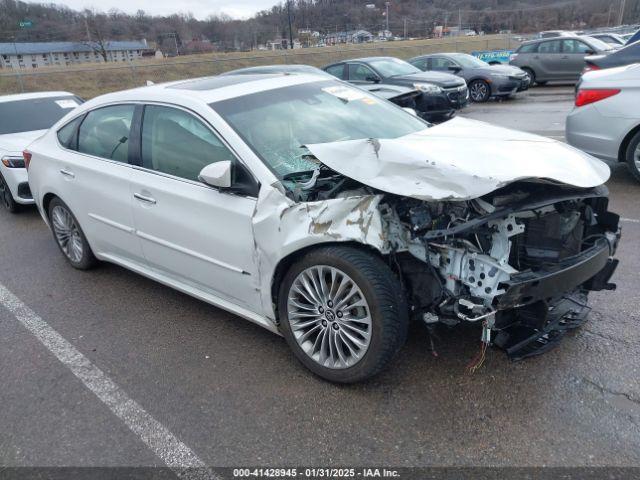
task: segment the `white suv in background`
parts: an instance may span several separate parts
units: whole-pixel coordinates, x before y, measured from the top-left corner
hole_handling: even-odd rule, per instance
[[[0,96],[0,202],[8,211],[15,213],[21,205],[34,204],[29,187],[22,152],[31,142],[42,135],[49,128],[65,115],[82,102],[80,98],[68,92],[40,92],[34,93]]]
[[[585,73],[577,87],[575,107],[566,119],[566,138],[571,145],[600,158],[614,162],[626,162],[632,174],[640,181],[640,107],[640,63],[627,66]]]

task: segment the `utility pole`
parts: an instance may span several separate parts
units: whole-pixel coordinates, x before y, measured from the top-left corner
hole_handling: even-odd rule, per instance
[[[612,10],[612,4],[610,4],[609,7],[608,12],[607,27],[611,26],[610,25],[611,16]]]
[[[292,28],[291,13],[290,8],[291,0],[287,0],[287,14],[288,18],[289,36],[289,41],[290,49],[293,49],[293,43]]]
[[[407,39],[407,18],[405,17],[403,18],[404,28],[404,39]]]
[[[176,52],[176,56],[179,56],[179,53],[177,41],[177,32],[175,32],[169,35],[172,36],[174,40],[175,48]]]
[[[462,24],[461,9],[459,9],[458,14],[458,36],[460,36],[462,32]]]
[[[621,0],[621,8],[620,8],[618,24],[621,25],[623,24],[625,8],[626,4],[626,0]]]
[[[13,44],[16,55],[17,68],[16,72],[20,87],[22,93],[24,93],[24,85],[21,73],[20,61],[18,57],[18,51],[16,43],[16,36],[13,36]]]
[[[386,11],[385,13],[386,25],[385,38],[388,31],[389,33],[389,6],[390,2],[386,1],[388,2],[385,2]]]

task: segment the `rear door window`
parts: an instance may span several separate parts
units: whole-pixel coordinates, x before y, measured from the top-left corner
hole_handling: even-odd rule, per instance
[[[127,162],[130,132],[135,106],[131,105],[117,105],[99,108],[88,113],[80,126],[78,136],[78,152],[120,162]]]
[[[561,41],[557,40],[552,41],[544,42],[539,44],[538,49],[538,53],[545,54],[555,54],[560,53],[561,49]]]
[[[420,58],[418,59],[413,60],[409,63],[411,63],[418,68],[423,71],[428,69],[428,59],[424,58]]]
[[[84,117],[81,116],[68,123],[64,126],[57,132],[57,136],[60,143],[63,147],[73,150],[77,150],[77,142],[78,138],[77,133],[78,126],[81,122]]]
[[[340,79],[344,79],[344,64],[338,64],[340,65],[335,65],[331,66],[326,69],[326,72]]]
[[[563,53],[572,54],[585,54],[588,52],[594,50],[590,46],[583,42],[578,40],[572,39],[566,39],[562,41],[562,49]]]
[[[439,71],[448,71],[450,67],[454,67],[456,66],[455,62],[445,57],[432,57],[432,69]]]
[[[537,42],[532,44],[526,44],[521,46],[517,51],[517,53],[534,53],[538,51],[538,46]]]
[[[371,79],[377,76],[370,68],[364,65],[360,64],[349,64],[348,67],[349,77],[349,81],[371,81]]]

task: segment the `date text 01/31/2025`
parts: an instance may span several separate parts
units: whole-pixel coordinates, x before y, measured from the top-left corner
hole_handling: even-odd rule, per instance
[[[240,478],[259,477],[276,478],[305,478],[309,479],[324,478],[398,478],[400,473],[396,470],[383,468],[314,468],[310,467],[305,469],[289,468],[239,468],[233,470],[233,478]]]

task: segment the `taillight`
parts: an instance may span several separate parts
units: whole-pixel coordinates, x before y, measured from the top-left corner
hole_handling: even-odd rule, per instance
[[[575,104],[576,107],[579,107],[594,103],[611,97],[617,95],[622,90],[618,89],[580,89],[576,95]]]
[[[32,153],[27,150],[24,150],[23,152],[23,156],[25,167],[28,171],[30,164],[30,162],[32,157]]]

